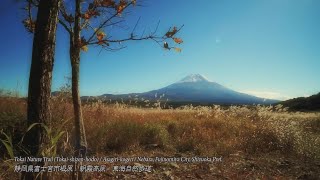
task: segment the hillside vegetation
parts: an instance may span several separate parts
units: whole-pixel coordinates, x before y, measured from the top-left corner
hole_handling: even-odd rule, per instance
[[[296,111],[320,111],[320,93],[307,97],[300,97],[284,101],[279,103],[289,108],[289,110]]]
[[[199,179],[235,179],[260,178],[269,179],[312,179],[320,176],[320,113],[289,112],[280,105],[275,107],[267,106],[243,107],[233,106],[224,109],[219,106],[184,106],[173,109],[161,109],[159,104],[155,104],[152,108],[140,108],[123,104],[108,104],[99,102],[85,104],[83,108],[88,144],[88,156],[144,156],[148,157],[161,156],[167,157],[186,156],[208,156],[222,157],[222,162],[210,163],[149,163],[153,168],[151,173],[125,173],[113,172],[112,169],[105,173],[86,173],[87,179],[114,179],[121,178],[172,179],[179,178],[184,179],[188,178]],[[0,129],[12,137],[14,154],[19,156],[19,141],[27,128],[24,123],[26,119],[26,100],[11,97],[7,98],[1,97],[0,102]],[[50,127],[54,133],[65,132],[56,146],[56,155],[67,157],[73,155],[72,147],[73,119],[72,105],[69,98],[61,95],[54,97],[52,101],[52,111],[53,119]],[[0,148],[1,164],[0,179],[19,177],[18,174],[13,172],[13,164],[4,146],[1,143]],[[67,173],[52,173],[51,176],[58,178],[69,177]],[[6,138],[1,134],[1,139]],[[147,163],[137,162],[141,164]]]

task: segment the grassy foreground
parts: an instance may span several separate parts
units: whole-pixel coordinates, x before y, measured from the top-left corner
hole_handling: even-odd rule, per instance
[[[265,107],[261,106],[247,107],[232,106],[224,109],[219,106],[199,107],[186,106],[174,109],[163,109],[159,107],[147,108],[140,108],[123,104],[107,104],[99,102],[82,105],[87,135],[88,147],[88,156],[129,157],[143,156],[148,157],[207,157],[222,157],[222,162],[204,163],[178,163],[130,162],[128,164],[147,164],[152,166],[152,172],[146,173],[113,172],[112,167],[115,163],[107,164],[111,169],[103,173],[85,173],[86,179],[133,179],[137,178],[154,179],[254,179],[317,179],[320,175],[320,113],[316,112],[309,113],[295,112],[288,112],[280,106],[274,107]],[[69,99],[62,96],[52,98],[52,111],[53,119],[50,128],[52,137],[64,131],[58,142],[54,144],[54,150],[44,147],[43,152],[48,156],[72,156],[73,110]],[[8,97],[1,97],[0,102],[0,129],[12,138],[12,148],[14,156],[18,156],[21,149],[18,142],[27,129],[25,125],[26,115],[26,100]],[[0,179],[13,179],[20,175],[14,172],[13,161],[3,144],[0,144]],[[68,178],[69,173],[50,173],[53,179]],[[0,138],[5,139],[3,133]]]

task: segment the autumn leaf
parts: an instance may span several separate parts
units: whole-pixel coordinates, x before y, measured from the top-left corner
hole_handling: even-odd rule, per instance
[[[91,17],[92,16],[88,13],[90,12],[86,12],[83,17],[85,19],[90,19]]]
[[[164,42],[164,48],[166,49],[170,49],[168,43],[166,42]]]
[[[98,35],[97,34],[97,38],[100,43],[103,39],[104,37],[104,35],[100,35],[102,34]]]
[[[82,46],[81,49],[82,51],[87,52],[88,51],[88,47],[86,46]]]
[[[176,27],[175,28],[174,26],[172,31],[169,30],[165,35],[166,37],[170,38],[174,36],[178,31]]]
[[[95,7],[102,6],[102,4],[101,0],[94,0],[93,3]]]
[[[127,2],[123,0],[120,0],[120,2],[118,6],[116,8],[117,13],[120,17],[121,15],[121,14],[127,5]]]
[[[35,27],[36,21],[31,20],[33,19],[28,18],[28,19],[23,20],[23,23],[28,32],[33,33],[35,32]]]
[[[180,38],[173,38],[174,41],[179,44],[183,43],[183,40]]]
[[[175,51],[180,53],[182,50],[183,49],[179,48],[175,47],[174,49]]]
[[[105,36],[105,33],[103,32],[98,32],[96,36],[97,36],[98,41],[102,41]]]
[[[134,7],[136,4],[136,0],[131,0],[131,1]]]
[[[98,11],[92,10],[89,9],[86,13],[82,15],[82,19],[83,18],[87,20],[91,18],[91,17],[95,17],[100,15],[100,13]]]
[[[175,25],[173,28],[173,31],[171,32],[176,33],[177,31],[177,27]]]
[[[98,1],[100,0],[95,0],[95,2],[93,2],[97,5],[95,6],[109,7],[114,7],[115,6],[115,2],[112,0],[104,0],[100,1],[102,0]]]
[[[83,37],[85,36],[82,36],[80,40],[80,46],[83,46],[88,44],[87,40]]]
[[[81,48],[81,50],[87,52],[88,50],[87,44],[88,44],[85,38],[83,37],[82,36],[79,43],[81,44],[79,44]]]
[[[95,17],[100,15],[101,14],[97,11],[90,11],[90,15]]]
[[[167,36],[168,38],[174,36],[171,34],[173,33],[169,31],[165,34],[166,38]]]
[[[121,16],[121,14],[125,6],[120,5],[118,6],[117,7],[117,14]]]
[[[101,31],[99,31],[98,33],[97,31],[97,36],[103,36],[104,38],[105,34],[105,33]]]

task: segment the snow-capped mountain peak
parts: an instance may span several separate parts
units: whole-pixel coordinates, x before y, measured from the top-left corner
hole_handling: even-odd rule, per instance
[[[187,76],[179,81],[178,83],[193,82],[210,82],[208,79],[203,76],[199,74],[191,74]]]
[[[179,81],[162,88],[142,93],[135,93],[115,95],[110,94],[106,94],[102,95],[104,99],[109,99],[113,101],[124,100],[129,100],[133,97],[138,97],[141,99],[152,101],[157,101],[159,100],[164,101],[165,99],[173,105],[179,106],[185,104],[197,104],[201,105],[218,104],[228,105],[235,104],[272,104],[278,102],[277,100],[259,98],[254,96],[243,93],[241,93],[225,87],[215,82],[210,81],[202,75],[198,74],[192,74],[187,76]],[[158,94],[164,96],[164,99],[159,98]]]

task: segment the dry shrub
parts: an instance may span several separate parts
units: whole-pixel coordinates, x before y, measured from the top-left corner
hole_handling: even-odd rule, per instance
[[[26,127],[26,100],[24,99],[19,98],[15,97],[0,97],[0,132],[2,131],[6,134],[10,136],[12,139],[12,143],[15,145],[19,142],[24,134]],[[5,148],[1,142],[0,145],[0,156],[2,157],[6,151],[5,152]],[[0,133],[0,139],[5,139],[4,135]],[[18,152],[18,150],[14,149],[15,152]]]
[[[189,152],[197,152],[196,146],[198,145],[195,139],[193,138],[187,138],[189,139],[185,139],[178,141],[178,142],[176,146],[177,151],[182,153]]]
[[[121,120],[119,121],[113,121],[102,127],[96,131],[91,133],[88,136],[88,141],[92,148],[96,151],[112,151],[121,152],[134,149],[140,146],[143,148],[149,145],[153,144],[161,148],[165,148],[168,143],[169,137],[168,133],[162,125],[158,124],[142,124],[138,122],[132,121],[127,121]],[[95,144],[91,143],[91,139],[95,139]]]
[[[283,153],[287,153],[292,152],[293,148],[293,144],[289,142],[281,142],[281,141],[277,135],[271,130],[267,128],[263,127],[257,127],[259,128],[252,129],[251,132],[249,130],[244,136],[243,141],[241,144],[241,148],[246,152],[249,154],[264,153],[268,153],[276,151]]]
[[[0,129],[2,129],[9,133],[14,132],[19,129],[20,131],[21,129],[19,128],[24,128],[24,123],[26,120],[26,107],[27,107],[25,98],[23,99],[12,97],[0,97]]]
[[[105,150],[110,151],[123,151],[138,145],[140,137],[142,136],[141,129],[143,129],[143,126],[137,123],[128,121],[120,121],[118,122],[113,122],[107,126],[103,128],[105,130],[104,137],[101,139],[104,144]]]
[[[145,124],[142,130],[142,134],[143,133],[139,141],[141,145],[147,145],[154,144],[158,146],[163,148],[164,147],[169,143],[169,134],[167,130],[162,126],[159,124],[154,124],[148,123],[150,124]]]
[[[311,119],[304,122],[303,125],[304,130],[308,132],[320,135],[320,118],[316,118],[318,119]]]

